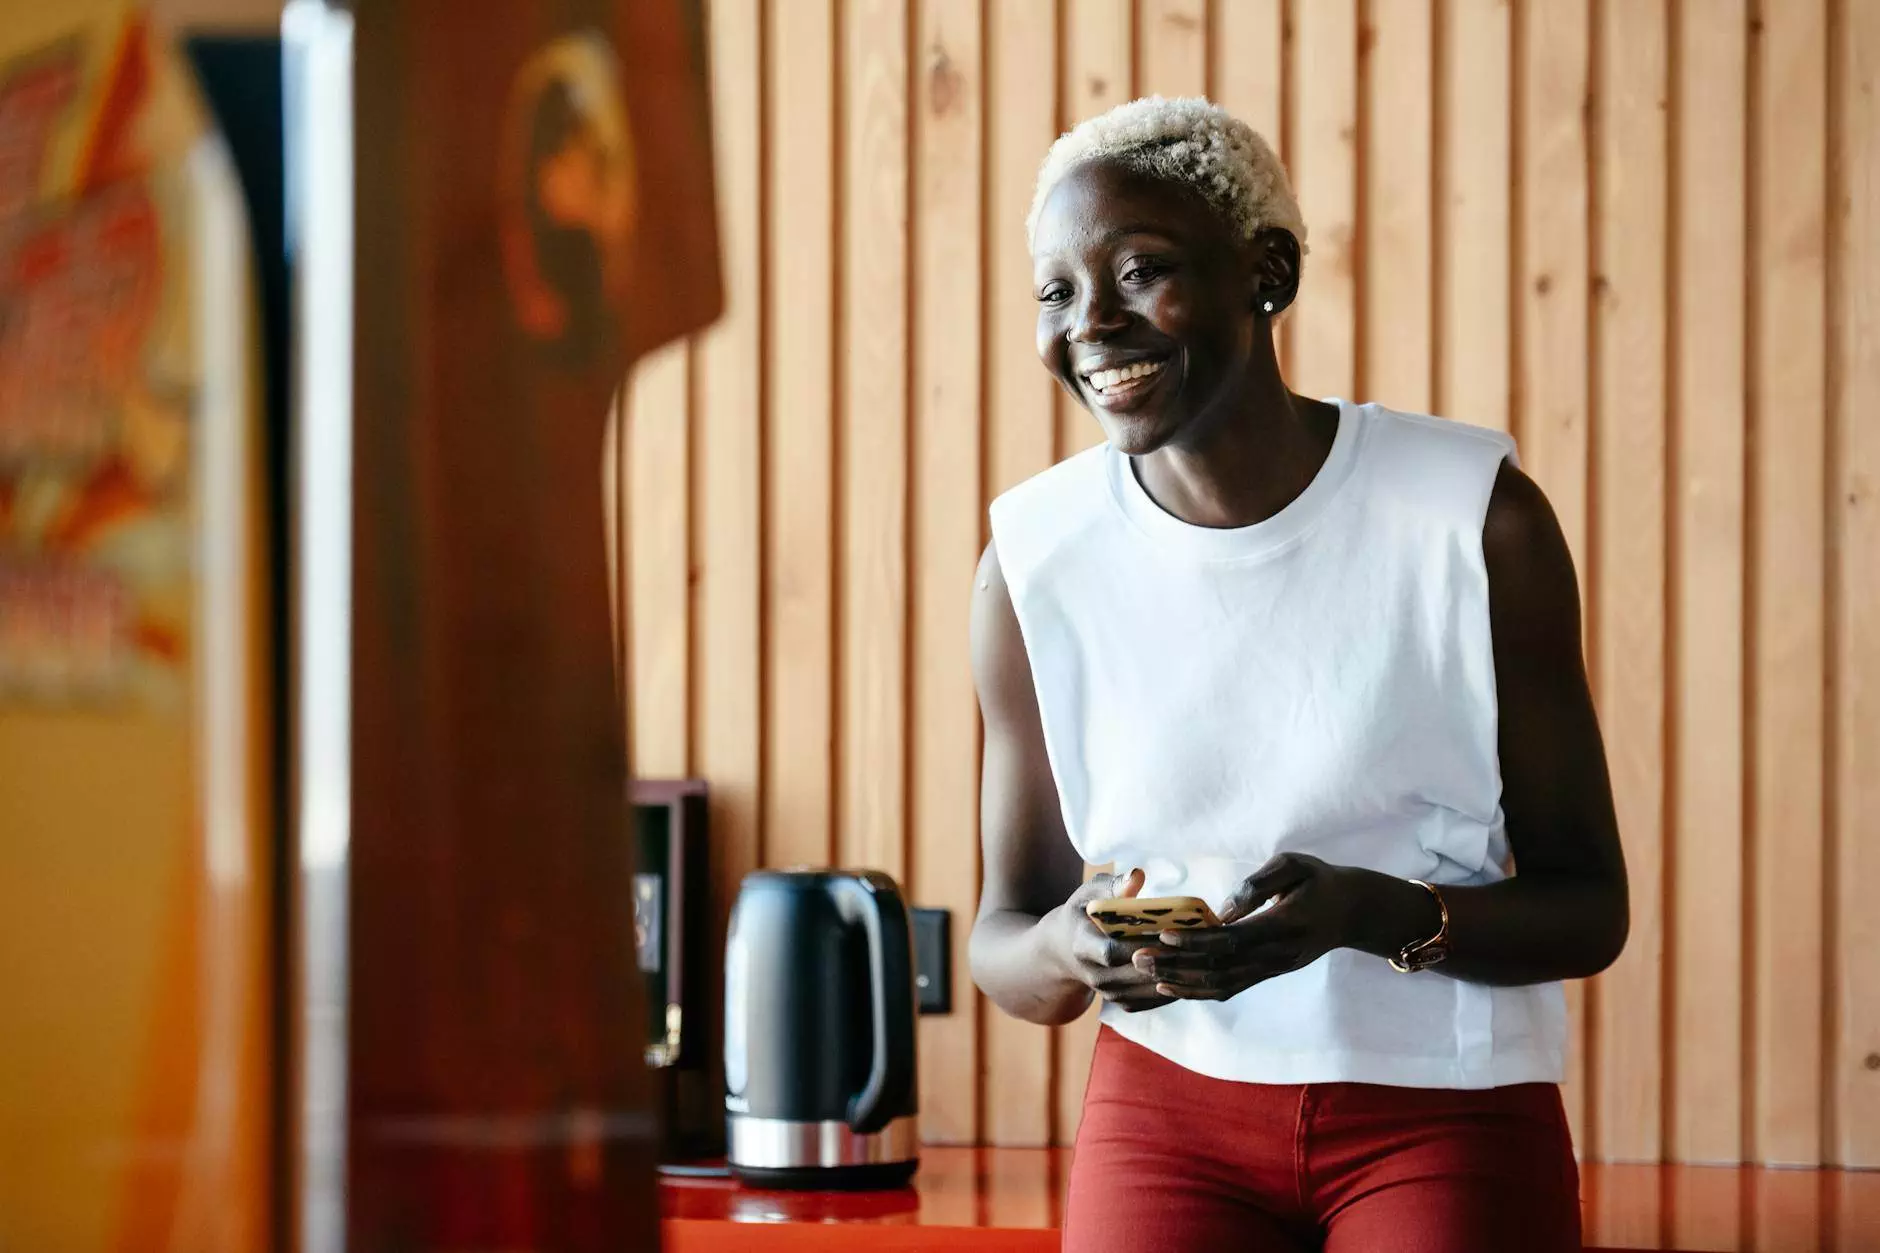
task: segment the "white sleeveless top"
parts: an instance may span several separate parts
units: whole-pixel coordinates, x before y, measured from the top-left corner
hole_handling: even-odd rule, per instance
[[[1001,496],[990,509],[996,547],[1027,650],[1066,829],[1085,862],[1145,869],[1144,895],[1197,895],[1216,905],[1273,854],[1288,850],[1438,884],[1489,884],[1512,873],[1500,802],[1496,699],[1482,530],[1499,464],[1515,456],[1508,436],[1452,422],[1337,401],[1341,416],[1331,453],[1308,488],[1278,515],[1245,529],[1198,529],[1162,511],[1137,483],[1130,461],[1105,445],[1071,458]],[[1476,1088],[1561,1079],[1565,1012],[1560,984],[1496,988],[1429,973],[1397,974],[1382,958],[1343,948],[1223,1002],[1180,1002],[1134,1015],[1106,1005],[1102,1020],[1124,1036],[1190,1069],[1220,1079],[1282,1084],[1346,1081],[1417,1087]]]

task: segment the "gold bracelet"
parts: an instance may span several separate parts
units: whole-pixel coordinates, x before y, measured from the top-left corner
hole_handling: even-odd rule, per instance
[[[1413,973],[1438,964],[1449,956],[1449,912],[1441,891],[1435,886],[1422,880],[1412,879],[1408,881],[1428,891],[1435,900],[1440,912],[1440,925],[1436,934],[1428,939],[1404,946],[1397,957],[1387,959],[1392,968],[1400,973]]]

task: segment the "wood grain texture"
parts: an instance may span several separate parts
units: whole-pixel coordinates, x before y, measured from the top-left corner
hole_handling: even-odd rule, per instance
[[[1588,525],[1588,344],[1589,160],[1586,111],[1590,81],[1590,14],[1586,0],[1562,0],[1521,9],[1517,71],[1519,232],[1515,428],[1525,466],[1550,499],[1575,560],[1585,602]],[[1585,985],[1568,984],[1567,1077],[1562,1091],[1577,1144],[1585,1150],[1590,1077],[1586,1064]]]
[[[1668,1154],[1679,1161],[1734,1162],[1741,1159],[1743,1111],[1743,833],[1745,438],[1747,0],[1726,1],[1677,9],[1673,245],[1674,350],[1670,415],[1675,467],[1670,563],[1673,629],[1669,708],[1673,724],[1670,912],[1672,917]]]
[[[1507,431],[1510,422],[1512,333],[1510,268],[1512,240],[1511,189],[1513,180],[1512,19],[1508,0],[1443,0],[1438,4],[1437,165],[1435,288],[1437,353],[1432,404],[1435,411],[1458,420]]]
[[[1282,0],[1218,0],[1210,6],[1209,78],[1211,98],[1254,129],[1285,163],[1285,70],[1289,39]],[[1291,319],[1283,319],[1275,326],[1275,349],[1284,362]]]
[[[906,876],[906,786],[908,402],[908,12],[900,0],[844,0],[843,205],[841,482],[840,673],[838,856],[847,865],[878,869],[900,880]]]
[[[1055,64],[1056,16],[1052,0],[1016,0],[988,7],[987,52],[991,105],[986,115],[988,235],[983,242],[986,274],[986,497],[990,499],[1049,467],[1055,457],[1055,386],[1040,364],[1033,344],[1037,314],[1029,252],[1023,230],[1039,161],[1057,132],[1058,86],[1048,67]],[[1052,1032],[999,1012],[983,1003],[983,1138],[993,1145],[1040,1146],[1052,1142]],[[964,926],[971,915],[955,918],[955,926]]]
[[[731,909],[744,876],[763,865],[761,824],[762,664],[761,648],[763,271],[761,135],[764,89],[759,0],[710,0],[707,8],[718,234],[725,286],[725,313],[695,342],[695,437],[691,447],[692,583],[696,600],[692,622],[691,772],[708,780],[711,900],[708,952],[722,953]],[[706,997],[707,1039],[722,1041],[723,999]],[[704,1093],[722,1091],[722,1056],[712,1054]]]
[[[1137,0],[1138,63],[1140,68],[1139,94],[1172,97],[1204,96],[1208,90],[1208,0]]]
[[[1063,130],[1135,97],[1136,91],[1133,75],[1134,37],[1131,0],[1059,0],[1063,13],[1063,77],[1060,83],[1060,125]]]
[[[1282,127],[1284,43],[1281,0],[1218,0],[1210,6],[1209,77],[1211,98],[1262,135],[1278,153],[1283,139]]]
[[[985,82],[978,0],[920,0],[917,46],[918,90],[915,118],[916,218],[914,405],[913,553],[913,687],[908,717],[912,742],[910,887],[916,903],[953,911],[952,964],[957,983],[953,1014],[920,1019],[920,1094],[924,1136],[937,1142],[971,1144],[980,1138],[975,1103],[950,1100],[949,1093],[971,1091],[978,1078],[978,998],[970,993],[968,943],[979,881],[977,798],[979,735],[966,626],[981,537],[981,270],[959,260],[980,255],[982,211],[981,94]]]
[[[1351,396],[1356,385],[1358,308],[1357,101],[1358,0],[1318,0],[1290,11],[1295,28],[1288,75],[1291,146],[1288,156],[1291,177],[1307,227],[1309,249],[1299,296],[1287,323],[1288,379],[1294,391],[1313,396]]]
[[[631,616],[630,668],[629,774],[639,778],[675,778],[689,775],[691,668],[688,430],[690,426],[688,376],[689,344],[679,340],[639,361],[629,382],[625,424],[628,551],[626,589]]]
[[[1831,272],[1835,275],[1831,349],[1834,354],[1830,492],[1836,572],[1832,597],[1834,794],[1829,879],[1837,891],[1829,944],[1831,1014],[1828,1161],[1851,1165],[1880,1164],[1880,1061],[1880,1000],[1871,962],[1880,951],[1880,916],[1873,904],[1880,896],[1880,576],[1875,575],[1880,552],[1880,7],[1860,0],[1839,0],[1834,45],[1837,124],[1834,129]]]
[[[695,769],[710,781],[715,933],[720,935],[742,875],[760,865],[758,802],[761,680],[760,635],[761,400],[760,135],[762,68],[757,0],[710,0],[709,19],[719,237],[726,273],[726,314],[698,341],[698,454],[692,459],[694,528],[701,550],[696,556],[699,601],[693,628],[698,674],[694,694]]]
[[[993,106],[987,110],[988,216],[985,250],[988,321],[986,341],[987,397],[989,402],[986,495],[991,499],[1051,465],[1054,458],[1056,386],[1038,361],[1035,345],[1037,310],[1029,249],[1024,230],[1040,162],[1058,131],[1059,89],[1053,74],[1040,69],[1054,63],[1057,33],[1053,0],[1018,0],[990,7],[988,18],[988,69]]]
[[[1061,52],[1062,77],[1059,83],[1059,126],[1067,130],[1077,123],[1135,97],[1133,70],[1136,53],[1131,0],[1062,0],[1064,46]],[[1054,396],[1056,419],[1056,458],[1060,460],[1104,441],[1096,418],[1060,389]]]
[[[1660,0],[1599,4],[1595,165],[1597,248],[1594,259],[1594,516],[1593,672],[1631,894],[1631,927],[1628,945],[1616,964],[1602,975],[1594,1017],[1600,1068],[1594,1153],[1603,1161],[1658,1162],[1663,1152],[1663,1004],[1664,908],[1666,376],[1668,35],[1666,5]]]
[[[1753,508],[1751,802],[1753,981],[1751,1150],[1762,1160],[1791,1164],[1819,1161],[1822,1115],[1823,832],[1825,509],[1825,136],[1826,8],[1815,0],[1752,7],[1752,248],[1751,499]]]
[[[767,290],[764,574],[766,591],[764,785],[765,858],[770,865],[825,865],[834,859],[834,609],[836,193],[836,50],[834,0],[769,0],[768,111],[773,122],[767,159],[769,284]]]
[[[1433,201],[1434,13],[1432,0],[1381,0],[1367,5],[1359,42],[1364,104],[1362,247],[1363,294],[1357,391],[1362,397],[1404,411],[1423,414],[1432,408],[1434,249]]]

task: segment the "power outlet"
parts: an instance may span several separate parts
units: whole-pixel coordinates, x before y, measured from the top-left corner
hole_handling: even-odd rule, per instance
[[[951,913],[944,909],[915,908],[911,910],[917,1007],[920,1014],[950,1014],[952,1010]]]

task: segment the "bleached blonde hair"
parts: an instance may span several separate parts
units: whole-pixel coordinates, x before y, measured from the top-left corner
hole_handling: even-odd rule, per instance
[[[1151,96],[1130,101],[1082,122],[1055,140],[1042,163],[1025,228],[1029,245],[1049,192],[1075,167],[1093,160],[1112,160],[1130,169],[1193,188],[1244,240],[1271,226],[1289,231],[1306,251],[1306,229],[1284,168],[1264,138],[1216,104],[1199,97],[1173,99]]]

